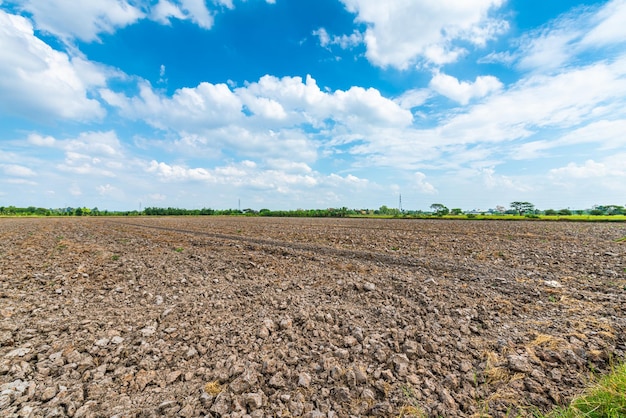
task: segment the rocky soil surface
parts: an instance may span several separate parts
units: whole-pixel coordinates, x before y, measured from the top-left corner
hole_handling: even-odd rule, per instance
[[[234,218],[206,217],[198,218],[166,218],[0,219],[0,415],[4,417],[146,417],[150,416],[293,417],[525,416],[565,404],[588,384],[593,375],[607,372],[612,362],[624,360],[626,349],[626,243],[617,241],[626,236],[626,224],[470,221]]]

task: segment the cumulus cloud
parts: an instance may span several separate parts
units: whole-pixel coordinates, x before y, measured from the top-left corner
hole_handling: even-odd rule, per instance
[[[505,189],[510,191],[527,192],[533,190],[532,186],[524,182],[525,181],[515,179],[508,176],[497,174],[493,167],[483,167],[476,171],[482,179],[485,186],[490,189]]]
[[[154,20],[162,24],[166,24],[167,25],[171,24],[170,18],[173,18],[182,20],[185,19],[185,14],[178,5],[171,2],[167,0],[159,0],[157,4],[151,9],[151,13],[150,17]]]
[[[152,173],[158,176],[161,180],[170,181],[193,180],[214,181],[214,178],[208,170],[201,168],[189,168],[179,165],[170,165],[163,162],[159,162],[155,160],[152,160],[146,170],[148,173]]]
[[[463,105],[467,104],[471,99],[484,97],[491,93],[502,89],[503,85],[496,77],[490,76],[479,76],[473,83],[464,81],[460,81],[454,77],[437,71],[431,80],[430,87],[437,92]]]
[[[113,194],[117,192],[117,189],[113,186],[107,183],[108,184],[97,186],[96,191],[101,195],[109,195]]]
[[[504,21],[490,17],[490,12],[500,7],[504,0],[456,0],[452,1],[427,0],[423,1],[401,0],[384,2],[377,0],[341,0],[349,11],[356,14],[356,21],[368,25],[363,38],[367,48],[366,56],[375,65],[383,67],[389,66],[405,70],[412,64],[422,61],[438,64],[453,62],[463,53],[463,49],[455,45],[455,41],[465,41],[481,47],[489,40],[508,29],[508,24]]]
[[[0,11],[0,79],[0,107],[4,112],[28,118],[47,119],[56,117],[83,121],[102,118],[106,112],[97,100],[90,98],[90,91],[103,85],[106,78],[97,66],[79,58],[71,58],[66,54],[55,50],[35,36],[32,24],[26,18]]]
[[[79,151],[87,154],[91,156],[103,156],[111,158],[122,156],[122,146],[114,131],[106,131],[104,132],[84,132],[74,139],[65,140],[63,143],[63,148],[69,152],[75,152]]]
[[[28,142],[34,145],[39,146],[51,147],[55,145],[56,141],[55,137],[49,136],[44,136],[37,134],[30,134],[27,139]]]
[[[211,28],[213,24],[213,17],[206,6],[205,0],[179,0],[181,8],[185,13],[185,16],[189,18],[200,27],[207,29]],[[221,0],[218,2],[229,8],[233,8],[232,2],[230,1]]]
[[[5,175],[9,176],[20,177],[33,177],[37,174],[33,170],[27,167],[21,165],[13,164],[7,164],[5,165],[0,165]]]
[[[618,120],[602,120],[589,123],[550,140],[542,139],[525,143],[513,149],[511,155],[512,159],[532,159],[547,156],[547,151],[556,148],[574,146],[582,144],[595,144],[596,149],[601,150],[626,149],[626,138],[623,133],[626,132],[626,119],[620,119]]]
[[[87,42],[100,41],[101,34],[109,34],[147,18],[166,25],[171,24],[171,19],[188,20],[205,29],[211,29],[214,23],[214,16],[220,9],[234,9],[234,4],[232,0],[216,0],[212,2],[213,8],[209,8],[205,0],[161,0],[157,2],[146,0],[94,0],[84,1],[62,0],[24,0],[20,7],[32,15],[38,29],[56,36],[68,44],[72,44],[74,39],[79,39]],[[266,2],[273,5],[273,0]]]
[[[322,47],[327,48],[333,45],[337,45],[342,49],[347,49],[355,47],[363,42],[363,35],[359,31],[355,30],[352,34],[348,35],[335,35],[331,36],[326,30],[325,28],[320,28],[312,32],[313,35],[317,37],[319,42]]]
[[[35,133],[28,136],[27,141],[31,144],[41,147],[47,147],[60,150],[64,160],[55,163],[53,168],[48,166],[48,170],[67,172],[85,175],[115,177],[124,170],[128,170],[133,164],[125,155],[124,148],[114,131],[90,131],[81,133],[74,138],[59,139],[49,136],[45,137]]]
[[[615,108],[626,104],[626,55],[621,59],[609,64],[603,62],[591,64],[585,67],[575,68],[553,75],[533,75],[520,81],[507,90],[490,96],[480,103],[470,107],[465,113],[455,114],[439,128],[440,139],[446,143],[495,142],[527,138],[541,128],[572,128],[584,123],[590,123],[608,114],[612,114]],[[612,107],[607,107],[605,103],[612,103]]]
[[[623,23],[626,18],[626,0],[613,0],[599,6],[579,7],[573,11],[560,16],[541,27],[524,35],[518,42],[517,51],[493,52],[483,58],[480,62],[501,62],[507,64],[512,64],[523,70],[539,72],[550,72],[563,67],[582,54],[602,48],[626,43],[626,27]]]
[[[421,172],[415,172],[413,178],[413,185],[416,189],[422,193],[429,194],[436,194],[437,192],[436,188],[426,180],[426,175]]]
[[[411,109],[420,106],[426,102],[431,95],[431,91],[428,89],[411,89],[407,90],[394,100],[401,107],[405,109]]]
[[[155,127],[162,129],[172,128],[181,130],[197,128],[208,128],[220,126],[237,121],[242,116],[241,111],[242,103],[226,84],[213,84],[204,82],[193,88],[184,88],[176,90],[171,98],[165,97],[156,91],[146,82],[142,82],[139,88],[139,95],[132,98],[105,88],[99,92],[108,104],[119,108],[124,116],[134,119],[143,119]]]
[[[605,162],[597,162],[590,159],[581,164],[577,164],[572,162],[563,167],[552,169],[549,171],[549,175],[556,178],[573,179],[584,179],[608,177],[619,177],[623,178],[626,174],[626,162],[622,161],[621,163],[613,158],[609,163]],[[622,158],[626,155],[622,154]]]
[[[246,104],[260,98],[266,98],[280,103],[290,116],[293,122],[300,123],[304,121],[316,126],[321,126],[324,120],[330,118],[337,122],[354,128],[360,125],[380,124],[390,126],[408,126],[412,121],[412,114],[399,106],[391,100],[382,96],[379,91],[373,88],[352,87],[347,90],[337,90],[333,92],[322,91],[311,76],[307,76],[304,82],[301,77],[287,77],[279,78],[272,76],[265,76],[255,83],[249,83],[246,87],[237,89],[236,92]]]
[[[305,126],[317,131],[340,130],[364,135],[381,127],[407,127],[411,125],[413,116],[409,110],[405,109],[373,88],[352,87],[348,90],[322,91],[313,78],[289,77],[279,78],[267,75],[260,78],[257,82],[247,83],[244,87],[232,88],[224,84],[202,83],[194,88],[179,89],[169,96],[155,90],[147,83],[141,83],[139,95],[130,97],[105,89],[99,92],[107,103],[119,109],[122,116],[142,120],[159,129],[176,132],[187,144],[194,147],[207,146],[236,149],[244,155],[253,156],[272,155],[279,158],[295,154],[305,161],[315,158],[315,152],[311,142],[313,138],[305,132]]]
[[[592,46],[618,44],[622,44],[626,42],[626,25],[623,24],[626,20],[626,0],[612,0],[602,7],[592,18],[594,25],[592,29],[585,34],[581,42],[582,44]]]
[[[35,0],[26,0],[21,6],[32,15],[38,29],[51,33],[66,41],[76,38],[86,41],[93,41],[98,39],[98,35],[104,33],[113,33],[118,29],[132,24],[144,16],[143,12],[126,0],[92,0],[88,1],[54,0],[39,1]]]
[[[205,168],[197,167],[193,168],[177,164],[170,164],[153,160],[146,168],[146,172],[156,175],[159,180],[167,183],[174,182],[200,181],[210,184],[240,188],[249,188],[257,190],[264,190],[277,192],[283,194],[303,188],[311,188],[325,185],[329,187],[336,187],[359,183],[363,181],[352,175],[344,177],[334,174],[326,175],[307,169],[300,163],[287,168],[284,162],[272,162],[269,167],[263,167],[252,161],[245,160],[237,163],[211,168]]]
[[[619,119],[617,120],[602,120],[593,122],[579,128],[573,130],[565,134],[552,143],[556,146],[565,146],[583,143],[596,143],[598,148],[603,150],[608,149],[626,149],[626,137],[623,132],[626,132],[626,119]]]

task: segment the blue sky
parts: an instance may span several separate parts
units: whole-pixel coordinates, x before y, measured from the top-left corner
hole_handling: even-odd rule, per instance
[[[397,207],[400,193],[404,209],[427,209],[434,202],[465,209],[487,209],[517,201],[530,201],[540,209],[588,208],[595,204],[626,204],[626,0],[599,1],[479,0],[127,0],[46,0],[0,0],[0,205],[57,207],[82,206],[121,210],[152,206],[231,208],[278,209],[342,207],[359,208]]]

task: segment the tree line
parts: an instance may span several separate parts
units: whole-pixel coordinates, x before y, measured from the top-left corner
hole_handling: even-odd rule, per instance
[[[411,210],[402,210],[384,205],[377,209],[350,209],[346,207],[321,209],[272,210],[268,209],[255,210],[250,208],[241,210],[237,209],[229,209],[219,210],[208,208],[196,209],[148,207],[140,211],[118,211],[100,210],[96,207],[92,208],[82,207],[71,207],[52,209],[31,206],[27,207],[0,206],[0,216],[204,216],[223,215],[282,217],[343,217],[366,216],[407,217],[427,217],[431,216],[442,217],[448,215],[463,215],[472,216],[478,214],[473,211],[464,211],[458,207],[450,209],[441,203],[433,203],[430,207],[431,211]],[[479,214],[493,214],[516,215],[530,217],[536,217],[540,215],[552,216],[557,215],[565,216],[570,215],[592,215],[596,216],[626,215],[626,207],[618,205],[596,205],[587,210],[555,209],[538,210],[531,202],[517,201],[510,203],[509,209],[500,206]]]
[[[599,216],[603,215],[607,216],[616,215],[626,215],[626,207],[618,205],[594,205],[591,209],[581,210],[574,210],[566,208],[556,210],[552,209],[540,210],[535,208],[534,204],[524,201],[516,201],[510,203],[510,210],[498,205],[495,210],[486,211],[490,214],[500,214],[526,216],[531,217],[541,215],[553,216],[558,215],[564,216],[571,215],[592,215]],[[440,216],[444,216],[449,214],[454,215],[460,215],[468,213],[459,208],[448,209],[445,205],[439,203],[433,203],[430,207],[433,215]]]

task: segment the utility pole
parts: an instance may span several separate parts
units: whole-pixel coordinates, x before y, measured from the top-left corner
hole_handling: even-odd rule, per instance
[[[403,212],[402,205],[402,197],[400,192],[399,197],[399,208],[400,212]]]

